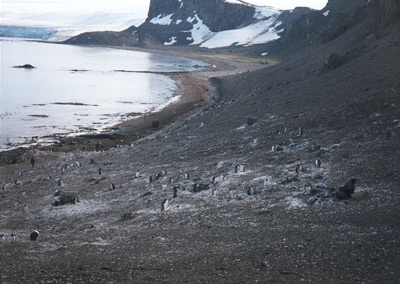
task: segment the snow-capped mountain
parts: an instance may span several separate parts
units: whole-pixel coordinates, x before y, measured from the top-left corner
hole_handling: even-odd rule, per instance
[[[321,44],[331,41],[345,33],[348,26],[356,22],[361,10],[373,3],[381,3],[380,0],[354,0],[350,2],[346,0],[330,0],[324,9],[318,10],[303,7],[282,11],[267,7],[256,6],[240,0],[151,0],[148,15],[146,21],[138,27],[132,27],[120,33],[105,32],[101,33],[86,33],[70,39],[65,43],[76,44],[115,45],[147,47],[156,45],[167,46],[179,46],[186,45],[207,48],[242,47],[250,47],[251,52],[261,54],[287,52],[297,52],[301,49],[312,44]],[[392,3],[398,0],[383,0]]]
[[[166,2],[162,0],[151,0],[148,17],[145,23],[139,27],[139,31],[151,36],[163,45],[196,45],[209,48],[225,47],[234,45],[247,46],[265,43],[280,38],[280,33],[284,30],[279,26],[283,23],[277,19],[282,12],[268,7],[257,7],[238,0],[202,0],[201,2],[194,0],[174,0]]]

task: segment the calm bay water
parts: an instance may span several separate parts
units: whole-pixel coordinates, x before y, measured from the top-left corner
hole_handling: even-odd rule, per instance
[[[130,51],[91,47],[82,47],[22,41],[4,40],[0,42],[1,53],[0,118],[0,151],[17,144],[23,144],[29,142],[44,142],[52,139],[48,137],[55,134],[70,135],[99,131],[131,116],[126,114],[144,113],[169,101],[175,94],[175,83],[171,78],[157,74],[141,73],[121,73],[114,70],[166,72],[177,71],[193,71],[197,66],[206,66],[201,62]],[[19,69],[12,66],[30,64],[36,67],[35,69]]]

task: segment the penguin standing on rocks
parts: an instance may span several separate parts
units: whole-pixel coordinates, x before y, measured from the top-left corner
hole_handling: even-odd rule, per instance
[[[34,167],[36,160],[35,156],[32,156],[31,161],[32,168],[34,168]]]
[[[321,167],[321,163],[320,159],[316,159],[315,161],[315,165],[318,169],[319,168]]]
[[[178,196],[178,187],[174,186],[173,191],[173,198],[177,198]]]
[[[167,211],[168,209],[169,204],[168,199],[164,199],[162,203],[161,210],[162,211]]]
[[[98,171],[100,176],[101,174],[102,176],[102,168],[100,167]]]

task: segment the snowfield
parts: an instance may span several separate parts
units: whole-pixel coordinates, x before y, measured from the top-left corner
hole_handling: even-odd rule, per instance
[[[236,29],[217,32],[212,32],[208,26],[202,20],[197,13],[186,19],[179,19],[174,22],[177,24],[185,21],[192,24],[193,28],[185,32],[191,32],[191,36],[187,37],[187,41],[192,41],[189,45],[199,45],[208,49],[227,47],[234,45],[241,46],[249,46],[259,44],[263,44],[280,38],[280,33],[285,30],[279,28],[282,23],[276,21],[281,12],[268,7],[256,7],[254,17],[257,21],[255,23]],[[166,16],[160,15],[150,21],[151,23],[161,25],[167,25],[172,24],[173,13]],[[171,38],[169,42],[165,42],[164,45],[172,45],[176,43],[176,39]],[[239,1],[227,1],[234,3],[241,2]]]

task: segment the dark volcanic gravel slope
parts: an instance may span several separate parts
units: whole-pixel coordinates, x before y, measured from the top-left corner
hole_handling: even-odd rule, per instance
[[[399,171],[400,117],[400,34],[397,22],[376,33],[361,23],[325,46],[315,46],[287,59],[281,64],[263,70],[218,80],[219,94],[212,103],[189,118],[185,118],[153,135],[127,146],[97,153],[74,152],[44,164],[38,161],[36,168],[0,174],[6,188],[0,193],[0,234],[6,234],[1,244],[1,283],[370,283],[400,283]],[[358,178],[354,195],[349,201],[338,201],[330,196],[330,188],[344,185],[350,178]],[[80,203],[52,208],[54,190],[78,193]],[[323,69],[324,63],[333,52],[343,57],[343,64],[335,69]],[[35,228],[41,233],[37,242],[30,242],[29,235]],[[161,201],[169,198],[169,211],[160,212]],[[9,242],[10,233],[16,233],[17,243]],[[174,185],[178,191],[178,198],[172,198]],[[195,184],[206,189],[196,193]],[[320,159],[321,167],[314,166],[315,159]],[[24,213],[24,204],[30,205]]]

